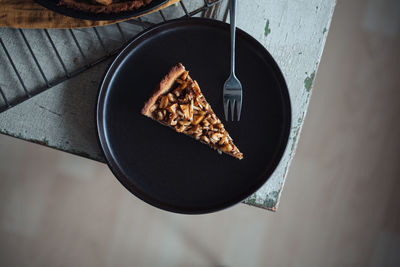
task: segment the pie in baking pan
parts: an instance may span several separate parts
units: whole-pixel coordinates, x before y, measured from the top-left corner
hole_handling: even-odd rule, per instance
[[[82,11],[94,13],[116,13],[124,11],[129,11],[137,9],[150,4],[153,0],[124,0],[66,0],[59,0],[58,5],[62,5],[71,8]]]

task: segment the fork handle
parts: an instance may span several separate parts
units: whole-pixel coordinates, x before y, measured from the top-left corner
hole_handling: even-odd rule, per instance
[[[236,29],[236,0],[230,0],[230,22],[231,42],[231,75],[235,76],[235,49]]]

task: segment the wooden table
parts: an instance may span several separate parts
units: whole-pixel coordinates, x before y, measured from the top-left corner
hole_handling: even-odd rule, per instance
[[[237,16],[237,25],[254,37],[266,47],[278,63],[282,70],[289,88],[293,111],[293,120],[289,143],[279,166],[263,187],[245,201],[245,203],[272,210],[276,210],[291,160],[293,159],[301,130],[307,110],[315,77],[322,54],[335,5],[335,0],[261,0],[245,1],[238,1]],[[108,60],[74,78],[68,80],[0,114],[0,132],[9,135],[95,160],[105,162],[97,141],[94,119],[94,110],[97,92],[101,79],[110,61]],[[3,70],[11,67],[5,65],[5,56],[1,54],[0,59],[0,86],[16,86],[7,75],[1,76]],[[0,36],[6,42],[15,37],[17,30],[5,29],[0,29]],[[56,45],[61,55],[70,53],[71,44],[55,40]],[[16,61],[16,68],[23,74],[29,75],[32,71],[32,67]],[[33,49],[43,46],[39,37],[34,37],[32,32],[26,32],[31,35],[30,42]],[[70,56],[66,63],[68,67],[76,59]],[[218,19],[222,19],[225,12],[214,14]],[[19,53],[16,48],[10,48],[10,54]],[[49,62],[45,66],[54,69],[54,62]],[[171,9],[165,11],[170,17],[175,12]]]

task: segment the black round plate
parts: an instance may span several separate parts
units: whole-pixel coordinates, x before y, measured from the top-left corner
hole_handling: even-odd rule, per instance
[[[252,37],[240,29],[237,30],[236,71],[243,87],[243,108],[240,122],[224,122],[225,126],[236,144],[244,154],[244,160],[239,160],[225,154],[220,155],[215,151],[193,139],[170,129],[142,115],[140,111],[162,78],[172,66],[180,62],[189,70],[192,78],[197,80],[206,98],[218,116],[223,120],[222,87],[229,74],[230,64],[230,38],[229,25],[218,21],[205,19],[186,19],[172,21],[158,25],[142,33],[123,50],[110,67],[101,86],[97,106],[97,124],[99,139],[107,161],[114,174],[124,186],[139,198],[159,208],[180,213],[204,213],[216,211],[240,202],[261,187],[271,175],[279,163],[287,144],[291,125],[291,106],[287,87],[283,76],[278,66],[266,49]]]
[[[60,0],[33,0],[46,8],[63,15],[75,18],[89,20],[113,20],[124,19],[132,17],[139,16],[147,12],[151,11],[160,6],[169,0],[153,0],[150,4],[135,10],[119,12],[117,13],[95,13],[85,12],[63,6],[56,5]]]

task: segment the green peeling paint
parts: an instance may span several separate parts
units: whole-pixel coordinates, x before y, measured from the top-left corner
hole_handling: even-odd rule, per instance
[[[42,141],[42,142],[48,146],[49,144],[49,140],[47,138],[43,138]]]
[[[270,193],[269,193],[265,200],[264,199],[263,205],[268,208],[274,209],[277,203],[279,195],[279,191],[274,191]]]
[[[279,192],[278,191],[274,191],[269,194],[272,195],[273,198],[277,199],[279,195]]]
[[[263,205],[266,207],[270,208],[274,207],[276,202],[275,201],[275,200],[267,198],[267,199],[264,200]]]
[[[267,36],[271,33],[271,30],[269,26],[270,26],[270,23],[268,19],[266,22],[265,31],[264,33],[266,37]]]
[[[6,129],[2,129],[2,132],[7,135],[11,135]]]
[[[291,158],[293,154],[296,146],[297,137],[298,137],[300,130],[301,128],[299,123],[299,126],[297,126],[295,131],[293,137],[291,138],[292,142],[290,150],[290,156]]]
[[[314,72],[309,75],[311,76],[306,77],[304,81],[304,86],[307,92],[309,92],[311,89],[313,81],[315,77],[315,70]],[[307,75],[307,72],[306,73]]]
[[[324,27],[323,32],[324,35],[327,31],[326,27]]]
[[[252,205],[256,204],[256,194],[253,194],[252,196],[247,199],[246,203],[248,204],[252,204]]]
[[[279,195],[279,191],[273,191],[267,196],[263,203],[264,206],[275,211],[276,211],[276,207],[278,200]]]

